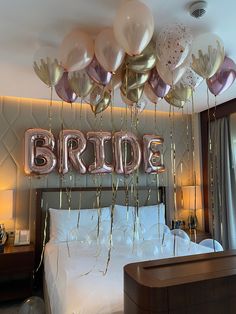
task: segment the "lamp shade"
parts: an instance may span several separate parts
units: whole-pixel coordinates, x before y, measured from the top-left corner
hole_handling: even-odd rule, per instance
[[[13,217],[13,190],[0,190],[0,220],[5,220],[12,219]]]
[[[201,209],[202,207],[202,202],[201,187],[199,186],[184,186],[182,187],[183,195],[183,208],[188,210]],[[195,204],[195,198],[196,200],[196,207]]]

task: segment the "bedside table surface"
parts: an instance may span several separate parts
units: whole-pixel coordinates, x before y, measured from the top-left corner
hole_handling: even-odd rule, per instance
[[[8,244],[4,247],[4,251],[3,253],[0,253],[0,257],[1,255],[2,254],[11,254],[18,253],[29,252],[33,252],[34,250],[34,245],[32,244],[19,246],[9,245]]]

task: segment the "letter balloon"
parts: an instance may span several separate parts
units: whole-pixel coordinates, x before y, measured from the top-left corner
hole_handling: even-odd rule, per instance
[[[111,173],[113,170],[113,166],[109,164],[106,162],[105,153],[105,143],[110,140],[111,140],[111,133],[109,132],[88,132],[87,135],[87,139],[91,142],[93,143],[94,147],[95,156],[95,160],[93,164],[89,166],[88,171],[91,173],[96,174]]]
[[[57,163],[55,153],[54,155],[53,151],[55,147],[55,142],[54,137],[52,133],[46,130],[42,129],[28,129],[25,133],[25,143],[24,170],[27,175],[35,174],[40,175],[48,174],[53,171]]]
[[[150,174],[155,173],[161,173],[165,171],[165,166],[162,164],[161,159],[161,155],[159,149],[160,145],[162,145],[164,140],[160,137],[156,135],[150,134],[143,136],[143,143],[144,147],[143,150],[144,168],[145,172]]]
[[[86,173],[86,168],[81,158],[81,154],[85,151],[86,147],[86,139],[82,132],[78,130],[62,130],[59,135],[59,141],[58,145],[59,149],[58,155],[59,153],[59,173],[64,174],[66,174],[69,170],[69,166],[68,164],[69,160],[72,165],[79,173],[84,174]]]
[[[122,132],[116,132],[113,137],[114,145],[114,151],[115,159],[116,163],[115,168],[116,173],[120,174],[124,174],[128,175],[132,173],[136,170],[137,170],[140,165],[141,161],[141,150],[140,145],[136,136],[133,134],[129,132],[125,132],[121,131]],[[130,160],[127,159],[129,159],[128,152],[128,142],[129,144],[131,149],[131,153]],[[124,148],[124,153],[123,151]]]

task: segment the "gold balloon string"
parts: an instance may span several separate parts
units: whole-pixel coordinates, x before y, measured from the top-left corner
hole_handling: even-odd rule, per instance
[[[37,273],[41,266],[43,261],[44,254],[46,242],[47,232],[48,215],[48,210],[46,210],[46,212],[44,222],[43,237],[43,242],[41,254],[40,259],[40,261],[35,271],[35,273]],[[47,206],[46,207],[47,209]]]
[[[50,87],[50,101],[48,113],[49,125],[49,131],[52,132],[52,107],[53,91],[53,87]]]
[[[80,103],[80,112],[79,117],[80,115],[80,122],[82,125],[82,110],[83,100],[81,96]]]
[[[100,132],[102,132],[103,128],[103,112],[101,112],[100,115]]]
[[[96,195],[96,204],[97,202],[96,206],[98,214],[97,227],[97,240],[98,240],[100,235],[101,219],[101,213],[102,215],[101,208],[101,202],[102,186],[102,181],[97,188]]]
[[[210,185],[210,201],[212,213],[212,232],[213,240],[215,237],[215,226],[214,219],[215,221],[214,208],[214,183],[213,166],[214,168],[213,161],[212,140],[211,135],[211,124],[210,109],[209,90],[207,86],[207,98],[208,116],[208,138],[209,144],[208,151],[209,159],[210,173],[209,177]]]
[[[171,149],[171,157],[172,173],[173,183],[174,201],[174,219],[176,219],[177,209],[176,191],[176,154],[174,138],[173,139],[175,129],[174,118],[174,107],[173,105],[172,114],[170,109],[171,125],[170,135]]]
[[[113,113],[114,114],[113,110],[114,102],[114,93],[113,80],[111,80],[111,111],[110,109],[111,117],[111,124],[113,132],[115,130],[114,121],[114,117]]]
[[[81,191],[80,190],[79,195],[78,210],[78,215],[77,224],[77,228],[79,231],[80,215],[81,207],[82,195]]]
[[[196,188],[197,190],[196,181],[196,164],[195,147],[195,114],[194,101],[194,97],[193,92],[191,93],[192,97],[192,164],[193,174],[194,192],[194,220],[196,220],[196,202],[197,195]],[[196,243],[196,231],[194,227],[194,231],[195,241]],[[191,233],[191,227],[192,227],[190,222],[190,235]]]
[[[155,103],[155,107],[154,122],[154,126],[155,134],[157,134],[157,103]]]

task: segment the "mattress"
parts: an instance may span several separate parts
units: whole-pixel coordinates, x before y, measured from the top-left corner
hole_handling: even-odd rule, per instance
[[[158,245],[151,240],[147,241],[136,247],[134,246],[130,247],[121,243],[113,247],[111,254],[111,258],[107,273],[104,275],[107,263],[108,249],[106,246],[100,247],[96,244],[88,245],[82,244],[78,241],[57,243],[57,244],[50,242],[46,244],[44,263],[45,277],[50,303],[51,310],[52,314],[119,314],[123,313],[123,268],[126,264],[139,261],[157,259],[163,258],[212,252],[213,250],[192,242],[188,242],[178,237],[171,235],[168,244]]]

